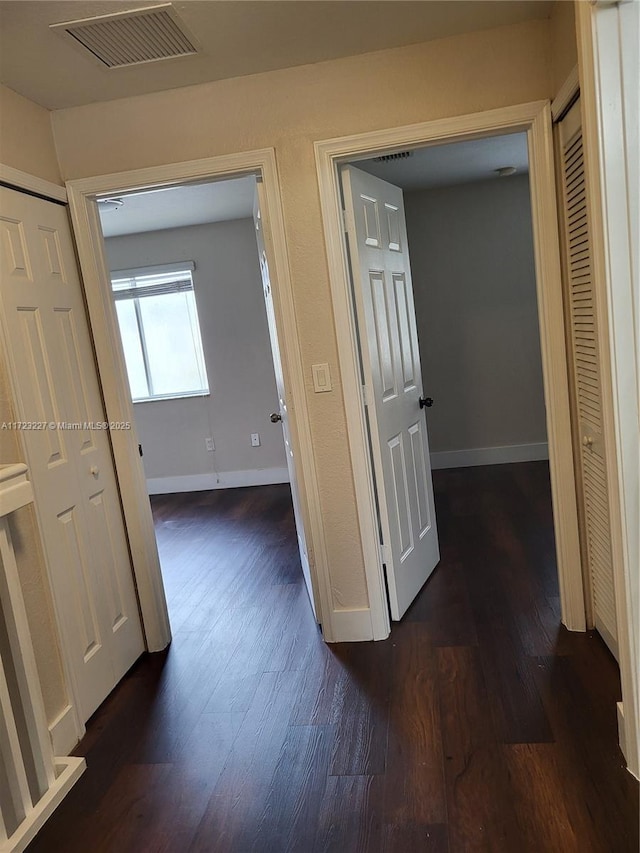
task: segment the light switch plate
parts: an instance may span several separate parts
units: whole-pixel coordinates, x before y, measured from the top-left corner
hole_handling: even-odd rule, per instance
[[[312,371],[314,386],[314,391],[317,393],[332,391],[332,388],[329,365],[326,363],[321,364],[316,364],[312,365]]]

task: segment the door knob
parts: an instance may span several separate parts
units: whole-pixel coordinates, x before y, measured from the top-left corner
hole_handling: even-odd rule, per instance
[[[90,473],[95,477],[97,477],[99,473],[99,467],[96,465],[92,465],[90,468]]]
[[[593,443],[593,437],[591,436],[585,435],[583,438],[583,445],[586,447],[592,447]]]
[[[430,397],[420,397],[418,402],[421,409],[425,407],[429,408],[433,406],[433,399]]]
[[[270,414],[270,421],[275,424],[276,423],[283,420],[281,414],[275,412]]]

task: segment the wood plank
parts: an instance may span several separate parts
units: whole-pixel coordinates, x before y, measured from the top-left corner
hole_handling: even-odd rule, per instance
[[[346,851],[363,851],[363,853],[383,853],[380,814],[378,808],[380,801],[380,777],[359,775],[353,776],[329,776],[321,804],[315,842],[312,849],[313,853],[346,853]]]
[[[188,849],[192,843],[199,825],[242,725],[244,714],[205,714],[201,715],[171,769],[168,783],[157,790],[153,803],[155,816],[149,849],[155,853],[171,853]],[[140,840],[140,849],[146,849],[146,840]]]
[[[263,814],[268,800],[278,760],[291,729],[289,719],[298,694],[301,677],[298,671],[264,673],[251,707],[247,712],[192,844],[193,851],[210,851],[214,845],[217,853],[251,850],[257,842]]]
[[[384,830],[383,849],[385,853],[407,853],[407,851],[420,851],[420,853],[449,853],[450,848],[448,838],[447,824],[432,825],[413,823],[403,825],[394,824],[386,826]]]
[[[384,818],[386,824],[397,827],[408,826],[426,827],[447,822],[447,810],[445,793],[441,726],[436,661],[427,626],[420,623],[406,623],[396,627],[391,663],[391,695],[385,783]]]
[[[315,830],[322,806],[322,797],[325,791],[335,731],[334,726],[291,726],[281,751],[261,818],[257,828],[257,849],[293,853],[300,850],[312,850],[315,839]]]
[[[362,643],[342,644],[336,651],[344,666],[338,688],[334,693],[334,700],[329,721],[335,724],[335,738],[330,770],[330,775],[370,775],[384,772],[386,763],[389,702],[389,683],[391,645],[387,643]]]
[[[518,850],[519,836],[507,770],[498,746],[478,649],[457,647],[437,649],[437,657],[442,733],[445,763],[446,794],[451,851]]]

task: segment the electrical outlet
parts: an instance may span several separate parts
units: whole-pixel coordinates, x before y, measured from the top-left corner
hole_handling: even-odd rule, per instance
[[[212,437],[207,437],[205,440],[206,449],[208,452],[212,452],[215,450],[215,446],[214,441]]]
[[[252,434],[251,435],[251,446],[256,447],[260,446],[260,436],[258,433],[254,433]]]

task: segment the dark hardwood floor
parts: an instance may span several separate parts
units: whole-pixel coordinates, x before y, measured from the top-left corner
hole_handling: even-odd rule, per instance
[[[434,472],[442,562],[405,617],[385,642],[325,646],[313,621],[299,567],[288,486],[276,486],[153,498],[153,505],[174,633],[169,651],[142,658],[92,719],[78,753],[87,757],[88,770],[28,850],[32,853],[196,853],[286,853],[385,853],[493,851],[497,853],[638,853],[638,785],[625,770],[617,745],[616,710],[619,688],[616,664],[596,634],[572,635],[560,627],[547,464],[530,463]]]

